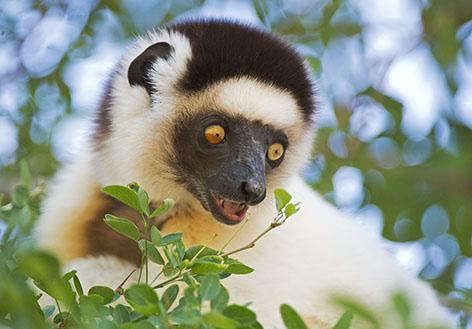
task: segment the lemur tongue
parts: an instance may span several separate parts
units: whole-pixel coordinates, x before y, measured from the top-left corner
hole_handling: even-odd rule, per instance
[[[222,205],[221,203],[221,208],[223,212],[228,218],[229,219],[235,221],[241,221],[245,216],[248,207],[247,205],[243,203],[239,203],[227,200],[223,200]]]

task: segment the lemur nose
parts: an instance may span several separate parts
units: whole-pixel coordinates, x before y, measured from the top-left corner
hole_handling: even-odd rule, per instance
[[[256,204],[260,202],[264,199],[266,195],[266,191],[265,184],[262,182],[258,180],[254,179],[250,179],[245,182],[243,182],[243,191],[246,193],[247,197],[247,201],[251,204]]]

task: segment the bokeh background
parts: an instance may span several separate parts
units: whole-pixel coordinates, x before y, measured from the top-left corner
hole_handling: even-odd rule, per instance
[[[433,284],[444,295],[461,299],[472,298],[472,0],[266,0],[198,1],[73,0],[65,1],[0,0],[0,190],[9,200],[12,187],[17,183],[22,159],[28,163],[37,182],[49,178],[63,162],[71,161],[86,139],[91,115],[99,102],[104,80],[120,57],[127,43],[135,36],[169,21],[197,17],[231,17],[282,34],[295,45],[311,64],[318,85],[319,103],[319,136],[311,163],[302,173],[308,183],[376,235],[382,235],[387,246],[405,268]],[[470,324],[464,316],[462,327],[472,328]],[[0,230],[7,225],[0,220]]]

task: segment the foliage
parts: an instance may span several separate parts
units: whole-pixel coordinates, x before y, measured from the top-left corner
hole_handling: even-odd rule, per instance
[[[292,198],[285,190],[277,190],[278,214],[268,229],[248,245],[233,251],[216,250],[203,246],[184,247],[180,232],[162,236],[158,228],[150,224],[153,217],[163,215],[172,208],[173,200],[167,199],[158,207],[151,211],[148,194],[141,187],[134,183],[127,186],[106,186],[103,191],[139,212],[145,228],[141,233],[133,221],[108,214],[103,219],[110,228],[135,241],[141,249],[142,257],[138,282],[125,289],[124,286],[129,277],[125,278],[119,287],[94,286],[85,292],[75,270],[62,275],[58,260],[51,255],[34,247],[16,248],[23,235],[5,234],[1,245],[0,274],[0,323],[12,328],[149,328],[263,328],[257,321],[256,314],[244,305],[231,304],[228,292],[221,282],[226,276],[250,274],[254,269],[229,256],[245,249],[252,248],[256,241],[271,230],[283,224],[299,208],[288,201]],[[8,232],[13,232],[24,223],[12,220],[37,203],[25,170],[24,183],[16,188],[14,201],[2,207],[2,214],[12,219]],[[56,303],[41,308],[39,302],[43,297],[37,294],[38,289]],[[161,269],[151,281],[149,268],[150,262],[160,265]],[[27,219],[29,231],[34,223],[34,216]],[[31,287],[30,281],[34,283],[37,289]]]
[[[140,231],[132,221],[107,214],[104,219],[110,228],[135,241],[143,253],[138,282],[124,288],[134,271],[129,274],[118,287],[94,286],[85,292],[75,269],[63,274],[59,262],[53,255],[35,248],[30,244],[22,249],[17,247],[28,237],[16,230],[20,224],[12,220],[9,227],[12,233],[0,244],[0,324],[10,328],[26,329],[31,328],[125,328],[202,328],[213,329],[262,328],[255,313],[248,306],[230,303],[230,296],[223,283],[228,276],[250,274],[254,269],[229,256],[244,250],[255,247],[257,241],[272,230],[281,225],[299,209],[299,205],[290,203],[292,196],[281,188],[275,191],[277,215],[268,228],[247,245],[232,251],[217,250],[201,245],[185,248],[180,232],[162,236],[158,228],[150,223],[155,214],[163,215],[172,207],[173,201],[167,199],[152,212],[146,191],[134,183],[127,186],[109,186],[102,189],[109,195],[127,204],[141,214],[145,230]],[[355,314],[376,324],[376,318],[359,303],[340,297],[335,301],[347,310],[332,329],[348,329]],[[280,308],[281,318],[288,329],[307,329],[306,324],[292,307],[283,303]],[[36,194],[29,185],[22,185],[25,189],[24,202],[19,205],[11,203],[3,206],[2,211],[10,212],[13,207],[19,211],[36,206]],[[402,294],[394,296],[393,303],[404,321],[405,328],[410,328],[408,302]],[[160,271],[151,279],[149,270],[151,263],[160,266]],[[29,227],[33,227],[35,216],[29,219]],[[45,306],[45,296],[53,303]]]
[[[249,5],[265,28],[278,32],[297,45],[304,54],[315,72],[323,105],[335,115],[334,122],[321,122],[316,151],[305,176],[315,189],[322,192],[327,198],[354,213],[373,208],[380,211],[381,233],[387,239],[400,242],[414,241],[423,248],[425,259],[420,274],[444,294],[452,293],[465,300],[471,293],[463,287],[456,287],[454,279],[462,265],[472,257],[472,202],[471,173],[472,163],[471,124],[462,118],[458,110],[459,96],[467,90],[464,77],[472,62],[471,31],[472,3],[468,0],[396,1],[407,8],[399,20],[376,23],[366,19],[356,0],[297,1],[296,6],[284,1],[253,0]],[[123,49],[125,41],[156,26],[208,7],[212,1],[168,0],[141,2],[122,0],[85,1],[37,1],[7,0],[0,2],[0,22],[2,47],[0,77],[0,127],[2,151],[10,138],[18,143],[11,154],[0,153],[0,190],[5,194],[0,215],[0,224],[6,225],[2,237],[2,258],[30,247],[28,235],[38,211],[42,188],[25,193],[31,182],[53,174],[62,158],[57,145],[62,136],[57,132],[63,123],[91,112],[93,107],[80,106],[80,99],[88,98],[77,92],[76,79],[87,75],[88,59],[96,60]],[[422,133],[404,129],[411,106],[410,100],[387,89],[388,75],[397,63],[417,52],[425,53],[428,58],[427,70],[444,85],[433,89],[434,94],[444,94],[445,102],[435,106],[441,108],[430,129]],[[67,44],[59,43],[55,33],[41,43],[46,45],[44,51],[28,52],[29,46],[37,35],[29,38],[40,24],[58,14],[70,29],[62,34],[73,35]],[[345,168],[354,168],[360,172],[361,190],[355,204],[346,205],[336,199],[337,193],[333,178]],[[416,19],[415,29],[407,31],[407,38],[393,41],[386,46],[397,50],[371,56],[372,35],[383,32],[380,37],[387,43],[392,32],[403,29]],[[366,107],[387,115],[385,129],[368,136],[364,133],[375,119]],[[25,63],[32,58],[47,59],[54,55],[58,59],[43,72],[36,73]],[[430,209],[439,209],[445,224],[440,230],[428,221]],[[33,174],[28,177],[22,174],[21,185],[14,188],[27,161],[31,165]],[[13,136],[6,136],[5,121],[13,128]],[[93,68],[117,59],[108,57]],[[414,77],[406,75],[401,78],[406,83]],[[103,51],[105,45],[117,46]],[[384,11],[374,16],[385,17]],[[63,25],[55,25],[55,32]]]

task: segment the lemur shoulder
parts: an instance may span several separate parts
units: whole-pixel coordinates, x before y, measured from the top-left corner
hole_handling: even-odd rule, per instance
[[[286,189],[302,202],[301,211],[285,224],[260,241],[257,246],[238,255],[241,260],[255,268],[255,272],[243,277],[232,276],[224,281],[234,301],[241,303],[250,302],[265,327],[283,327],[277,310],[281,303],[288,303],[299,311],[312,328],[331,328],[343,312],[331,303],[332,294],[343,294],[359,299],[381,316],[381,325],[385,328],[401,328],[401,321],[390,311],[392,293],[404,291],[412,302],[414,323],[418,325],[443,325],[453,328],[451,316],[440,305],[430,287],[405,272],[374,238],[308,187],[297,174],[310,158],[315,131],[316,105],[310,73],[301,56],[280,37],[253,27],[228,21],[206,20],[171,24],[138,39],[131,45],[108,82],[89,144],[76,159],[61,170],[50,187],[38,225],[37,236],[41,245],[52,250],[71,268],[76,268],[85,285],[118,285],[139,259],[139,251],[135,245],[108,228],[103,221],[104,214],[109,213],[128,218],[136,216],[132,212],[103,194],[101,187],[138,181],[156,203],[171,197],[176,201],[174,209],[161,226],[162,233],[181,232],[187,245],[204,244],[219,248],[231,237],[241,221],[248,215],[249,220],[229,246],[238,247],[249,242],[267,226],[275,215],[273,190],[279,186]],[[355,319],[352,328],[364,328],[367,324]]]

